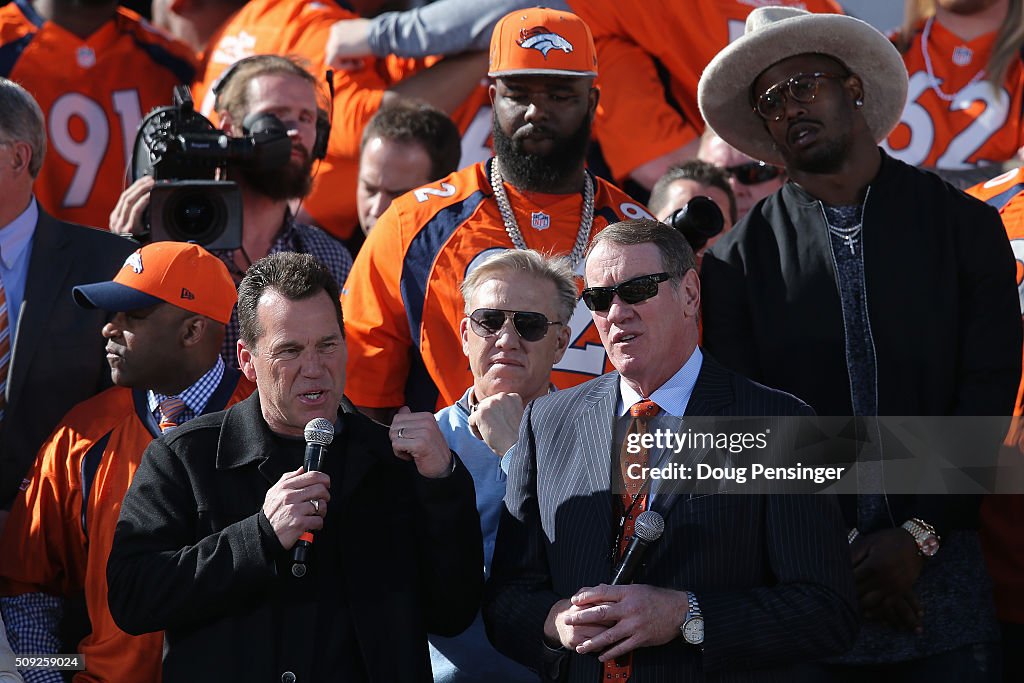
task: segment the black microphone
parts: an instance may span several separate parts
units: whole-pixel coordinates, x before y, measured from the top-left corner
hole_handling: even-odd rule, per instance
[[[634,575],[639,568],[644,554],[650,544],[658,540],[662,536],[665,526],[663,517],[655,511],[649,510],[641,513],[634,522],[634,535],[623,557],[614,571],[612,585],[623,585],[631,583]]]
[[[321,471],[322,461],[328,446],[332,443],[334,436],[334,426],[329,419],[320,417],[309,421],[304,429],[304,436],[306,443],[304,458],[304,468],[306,472]],[[291,573],[299,579],[307,573],[307,562],[309,551],[313,542],[313,535],[312,531],[306,531],[299,538],[292,550],[292,564]]]

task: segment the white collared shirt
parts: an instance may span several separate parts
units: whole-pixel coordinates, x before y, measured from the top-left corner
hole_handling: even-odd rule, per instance
[[[684,365],[670,378],[647,397],[643,397],[637,392],[620,376],[619,385],[619,400],[617,406],[617,416],[621,417],[625,415],[630,407],[645,398],[652,400],[661,408],[662,413],[681,418],[685,412],[692,393],[703,362],[703,356],[699,347],[695,347],[694,351]]]

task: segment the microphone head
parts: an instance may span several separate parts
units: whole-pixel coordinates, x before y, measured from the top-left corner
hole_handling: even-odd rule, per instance
[[[658,513],[652,510],[648,510],[641,513],[634,522],[634,535],[646,542],[650,543],[658,540],[664,532],[665,524],[663,517]]]
[[[331,421],[322,417],[318,417],[308,422],[304,429],[304,438],[307,443],[313,443],[325,446],[330,445],[334,437],[334,426]]]

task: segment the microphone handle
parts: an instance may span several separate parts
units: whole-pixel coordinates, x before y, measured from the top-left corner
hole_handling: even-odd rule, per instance
[[[313,532],[305,531],[293,547],[292,552],[292,573],[297,577],[303,576],[306,572],[305,565],[308,561],[309,551],[313,544]],[[326,449],[322,444],[307,442],[304,455],[304,468],[306,472],[319,471],[323,454]]]
[[[625,585],[631,583],[634,575],[639,568],[649,543],[635,535],[628,546],[625,554],[616,568],[613,576],[612,585]]]

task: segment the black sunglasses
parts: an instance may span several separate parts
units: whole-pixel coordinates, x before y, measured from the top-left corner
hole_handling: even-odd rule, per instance
[[[820,82],[824,79],[844,79],[848,76],[823,72],[801,73],[773,85],[757,98],[754,109],[761,117],[769,121],[780,121],[785,114],[785,108],[788,97],[792,97],[795,101],[806,104],[813,102],[818,93]]]
[[[545,315],[538,312],[531,312],[486,308],[480,308],[469,314],[470,326],[474,333],[484,338],[498,334],[507,320],[511,319],[515,331],[524,341],[535,342],[545,337],[550,326],[563,324],[557,321],[549,321]]]
[[[663,272],[633,278],[611,287],[595,287],[585,288],[582,292],[580,298],[591,311],[602,312],[607,311],[611,305],[616,293],[625,304],[636,304],[653,297],[657,295],[659,283],[669,280],[671,276],[667,273]]]
[[[746,186],[754,185],[778,178],[783,173],[782,169],[767,164],[761,161],[753,161],[747,163],[725,167],[725,171],[739,183]]]

